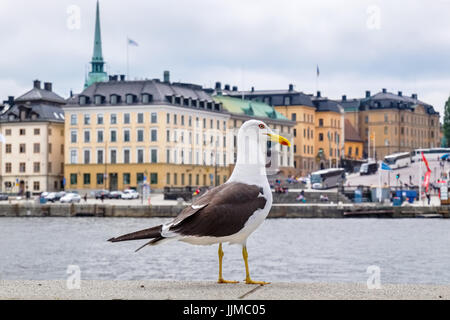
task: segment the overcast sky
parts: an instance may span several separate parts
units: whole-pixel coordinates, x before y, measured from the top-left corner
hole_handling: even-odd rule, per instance
[[[292,82],[297,90],[312,94],[318,88],[324,96],[336,99],[345,94],[349,97],[363,97],[366,89],[375,94],[385,88],[392,92],[402,91],[406,96],[417,92],[420,99],[433,105],[442,114],[444,104],[450,94],[450,0],[421,1],[417,0],[402,1],[328,0],[305,1],[295,0],[148,0],[100,0],[103,52],[109,74],[126,73],[126,36],[139,43],[139,47],[130,47],[130,78],[162,78],[163,70],[171,70],[171,80],[196,83],[209,87],[217,81],[247,89],[284,89]],[[0,36],[2,47],[0,54],[0,99],[5,100],[9,95],[18,96],[30,90],[34,79],[53,82],[55,91],[67,98],[71,89],[76,93],[82,90],[87,66],[92,56],[96,0],[0,0]],[[320,67],[320,75],[317,82],[316,65]]]

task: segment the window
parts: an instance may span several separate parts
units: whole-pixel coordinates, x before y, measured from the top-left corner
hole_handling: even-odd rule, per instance
[[[323,133],[319,133],[319,141],[324,141],[324,138]]]
[[[287,96],[285,97],[284,98],[284,105],[287,106],[291,105],[291,97]]]
[[[166,163],[170,163],[170,151],[168,148],[166,151]]]
[[[50,142],[48,145],[48,153],[51,154],[52,152],[52,145]]]
[[[369,116],[365,116],[365,122],[366,124],[369,123]]]
[[[104,183],[104,173],[97,173],[96,176],[96,181],[97,185],[103,185]]]
[[[156,142],[157,140],[157,129],[152,129],[151,132],[151,140],[152,142]],[[170,131],[166,132],[169,133],[169,132]]]
[[[358,156],[359,156],[359,149],[357,146],[355,149],[355,155]]]
[[[137,183],[138,185],[143,183],[144,179],[144,174],[142,173],[137,173],[136,178],[137,176]]]
[[[157,184],[158,182],[158,174],[156,173],[151,173],[150,176],[150,183],[153,184]]]
[[[129,113],[125,113],[124,116],[124,124],[130,124],[130,115]]]
[[[387,135],[388,133],[388,128],[386,125],[384,128],[384,134]]]
[[[117,142],[117,131],[115,130],[111,130],[110,132],[110,136],[111,142]]]
[[[5,135],[8,136],[12,135],[11,134],[11,129],[6,129],[5,131]]]
[[[117,124],[117,114],[111,114],[110,117],[110,124],[114,124],[113,125]]]
[[[90,143],[90,130],[85,130],[84,133],[84,142],[86,143]]]
[[[19,147],[19,152],[22,153],[26,153],[26,145],[24,144],[20,144]]]
[[[24,129],[20,129],[19,132],[21,136],[27,135],[26,134],[26,130]]]
[[[291,120],[294,121],[298,120],[297,119],[297,114],[295,113],[294,112],[291,116]]]
[[[84,125],[90,125],[90,114],[85,114],[84,117]]]
[[[323,127],[324,123],[324,120],[323,119],[319,119],[319,127]]]
[[[6,163],[5,166],[5,172],[7,173],[11,173],[12,171],[12,163]]]
[[[156,124],[157,122],[157,113],[151,113],[151,122],[152,124]]]
[[[77,143],[77,131],[73,130],[72,132],[71,130],[71,143]]]
[[[77,116],[76,114],[72,114],[71,117],[71,125],[77,125]]]
[[[33,184],[33,191],[40,191],[40,182],[38,181],[34,181]]]
[[[352,149],[351,145],[348,149],[348,155],[351,156],[352,156]]]
[[[70,184],[73,185],[77,185],[77,174],[70,174]]]
[[[89,173],[85,173],[84,175],[83,173],[83,184],[86,185],[90,185],[91,181],[91,175]]]
[[[34,135],[40,135],[40,130],[41,129],[38,128],[34,129]],[[49,132],[51,132],[51,129],[49,129]],[[49,135],[51,135],[50,133]]]
[[[170,124],[170,115],[168,112],[166,115],[166,123],[169,124]]]
[[[73,164],[77,164],[77,150],[71,150],[70,153],[70,163]]]
[[[166,185],[170,185],[170,173],[166,173]]]
[[[104,157],[103,150],[97,150],[97,164],[103,164],[104,162]]]
[[[104,141],[104,139],[103,130],[98,130],[97,133],[97,142],[99,143],[103,143]]]
[[[123,184],[126,185],[130,185],[131,183],[131,177],[130,173],[124,173],[123,176]]]
[[[20,163],[19,166],[19,172],[21,173],[25,173],[26,171],[26,163]]]
[[[114,150],[110,150],[110,163],[112,164],[116,164],[117,162],[117,150],[113,149]]]
[[[144,163],[144,150],[142,149],[138,149],[137,152],[137,163]]]
[[[97,114],[97,124],[99,125],[103,125],[104,123],[104,118],[103,114]]]
[[[152,149],[151,152],[151,163],[157,163],[157,151],[156,149]]]
[[[138,129],[137,132],[137,141],[139,142],[143,142],[144,140],[144,130],[142,129]]]
[[[170,130],[167,130],[166,133],[166,141],[169,142],[170,142]]]
[[[6,147],[6,151],[4,152],[8,153],[11,153],[12,151],[12,145],[10,144],[6,144],[5,149]]]
[[[144,122],[144,114],[142,113],[138,113],[137,116],[137,123],[139,124],[143,124]]]
[[[124,142],[130,142],[130,131],[129,129],[125,129],[124,132]]]
[[[124,152],[124,161],[122,161],[126,164],[129,164],[130,162],[130,151],[129,149],[125,149]]]
[[[90,164],[90,150],[84,150],[83,155],[84,153],[84,164]]]

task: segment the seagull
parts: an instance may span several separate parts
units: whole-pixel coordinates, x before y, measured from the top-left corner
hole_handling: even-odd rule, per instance
[[[222,275],[222,261],[224,254],[222,247],[223,243],[241,245],[246,273],[245,283],[262,285],[269,284],[263,281],[253,281],[250,276],[248,262],[247,239],[263,222],[269,213],[272,206],[272,194],[266,173],[266,156],[268,141],[291,147],[289,140],[273,132],[264,122],[257,120],[249,120],[243,124],[239,130],[237,140],[238,145],[236,165],[228,181],[221,185],[209,190],[204,194],[194,199],[193,204],[186,208],[171,222],[107,240],[113,242],[149,239],[149,241],[135,251],[138,251],[146,246],[152,246],[175,240],[195,245],[210,245],[219,244],[218,250],[219,264],[219,276],[218,283],[237,283],[237,281],[226,281]]]

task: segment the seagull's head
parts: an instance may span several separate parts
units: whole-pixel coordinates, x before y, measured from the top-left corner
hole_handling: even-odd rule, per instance
[[[282,145],[290,147],[291,145],[289,140],[275,133],[268,125],[261,121],[257,120],[249,120],[241,126],[239,134],[246,136],[250,135],[252,133],[256,133],[257,136],[267,139],[258,139],[261,140],[268,140],[272,142],[278,143]]]

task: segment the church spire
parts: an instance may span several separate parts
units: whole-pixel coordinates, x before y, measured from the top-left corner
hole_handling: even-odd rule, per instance
[[[94,40],[94,46],[93,55],[91,63],[91,72],[89,72],[88,76],[85,82],[85,88],[93,84],[93,83],[107,81],[108,76],[104,70],[104,65],[105,63],[103,59],[102,50],[101,30],[100,19],[100,10],[99,1],[97,0],[96,13],[95,31]]]

